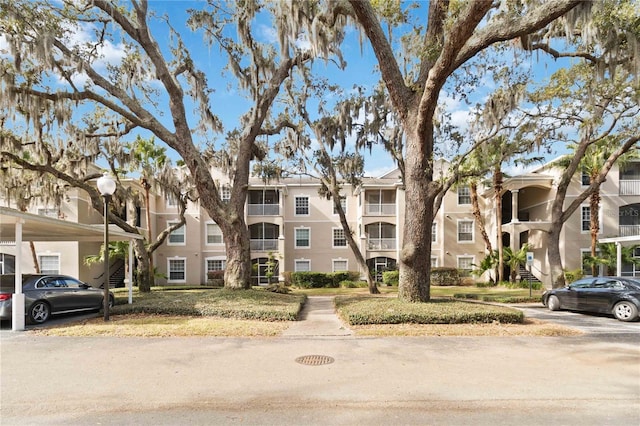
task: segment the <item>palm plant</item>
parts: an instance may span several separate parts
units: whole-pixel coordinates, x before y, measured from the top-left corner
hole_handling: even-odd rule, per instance
[[[510,274],[511,282],[515,283],[519,267],[526,264],[526,255],[530,248],[528,243],[522,246],[518,251],[514,251],[509,247],[504,247],[504,257],[505,263],[509,266],[510,270]]]
[[[617,261],[617,248],[615,243],[598,243],[597,248],[596,255],[585,256],[584,261],[585,265],[591,267],[592,271],[602,265],[606,268],[606,275],[611,276],[616,275]],[[640,267],[640,258],[634,256],[635,249],[640,247],[640,245],[634,245],[632,246],[622,246],[621,255],[621,263],[632,264]]]

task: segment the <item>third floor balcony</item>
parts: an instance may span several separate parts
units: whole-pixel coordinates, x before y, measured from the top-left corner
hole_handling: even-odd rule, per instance
[[[396,213],[396,194],[395,190],[384,190],[374,189],[376,190],[367,189],[365,192],[365,207],[364,214],[371,216],[394,216]]]
[[[280,207],[279,192],[276,190],[264,189],[266,190],[249,190],[247,204],[247,214],[250,216],[276,216],[280,215]]]

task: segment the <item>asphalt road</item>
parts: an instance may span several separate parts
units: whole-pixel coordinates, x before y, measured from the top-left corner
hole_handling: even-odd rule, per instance
[[[575,337],[465,337],[363,338],[348,336],[317,337],[243,338],[92,338],[38,337],[28,333],[0,332],[1,373],[1,425],[126,425],[205,425],[216,424],[359,425],[408,424],[425,425],[640,425],[640,323],[623,324],[611,318],[547,310],[533,306],[525,308],[530,316],[551,316],[558,322],[580,326],[588,333]],[[323,355],[334,360],[326,365],[302,365],[295,359],[308,355]]]

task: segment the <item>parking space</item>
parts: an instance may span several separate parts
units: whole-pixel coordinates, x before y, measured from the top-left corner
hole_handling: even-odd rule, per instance
[[[591,334],[636,334],[640,337],[640,322],[636,321],[632,322],[625,322],[616,320],[613,316],[598,314],[594,314],[579,312],[575,312],[563,310],[559,311],[550,311],[541,304],[537,305],[518,306],[518,309],[522,310],[527,318],[534,318],[559,324],[568,327],[575,328],[583,332]]]

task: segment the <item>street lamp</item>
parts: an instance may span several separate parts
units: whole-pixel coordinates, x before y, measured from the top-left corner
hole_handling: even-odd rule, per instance
[[[103,307],[104,313],[104,321],[109,321],[109,239],[109,232],[108,228],[109,224],[108,213],[109,209],[108,207],[111,197],[116,189],[116,182],[105,171],[104,175],[97,180],[97,187],[104,199],[104,255],[103,259],[104,263],[104,275],[105,279],[104,286]]]

